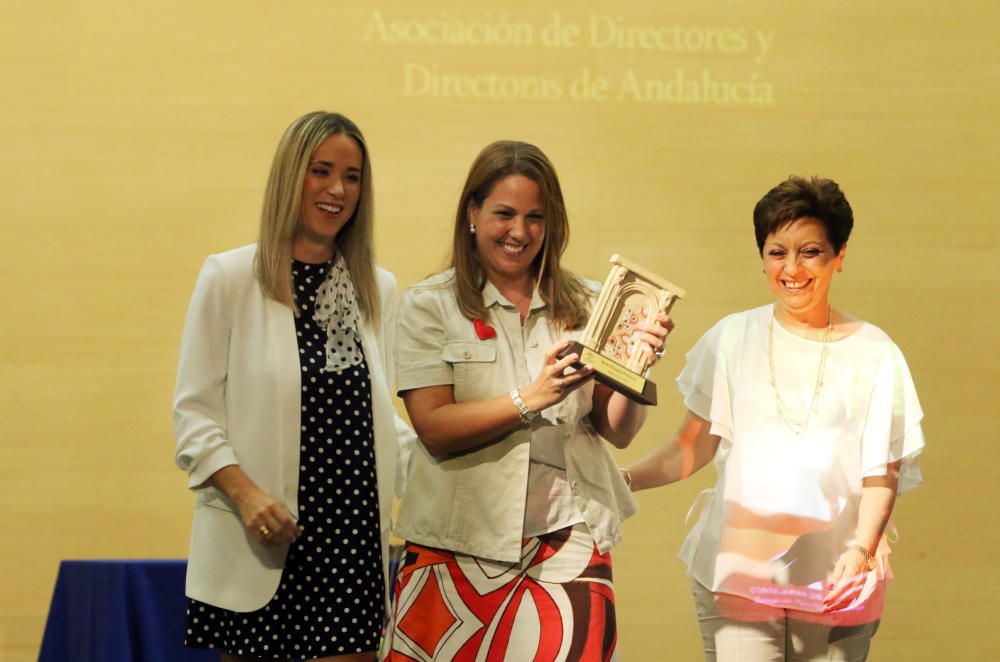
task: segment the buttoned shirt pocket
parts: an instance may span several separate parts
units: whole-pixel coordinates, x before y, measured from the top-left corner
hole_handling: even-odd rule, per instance
[[[454,398],[456,402],[484,399],[497,395],[495,391],[497,350],[495,345],[482,342],[458,341],[448,341],[442,349],[442,359],[453,367]]]

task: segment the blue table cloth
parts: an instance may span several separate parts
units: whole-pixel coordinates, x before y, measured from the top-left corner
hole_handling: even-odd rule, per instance
[[[39,658],[40,662],[155,662],[218,661],[218,652],[188,649],[183,646],[186,604],[184,589],[186,560],[68,560],[61,563],[49,612]]]

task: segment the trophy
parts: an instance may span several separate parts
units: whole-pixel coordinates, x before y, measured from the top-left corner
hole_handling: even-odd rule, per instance
[[[604,284],[580,341],[574,341],[561,355],[576,353],[581,357],[575,366],[592,365],[597,380],[632,399],[643,404],[656,405],[656,384],[645,378],[648,367],[648,358],[631,339],[632,332],[639,323],[656,317],[659,312],[669,312],[676,300],[687,296],[684,290],[661,277],[615,254],[609,259],[613,266]]]

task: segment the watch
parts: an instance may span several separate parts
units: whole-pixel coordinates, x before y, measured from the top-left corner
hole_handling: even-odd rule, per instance
[[[518,416],[522,423],[529,424],[537,417],[538,413],[529,409],[520,395],[519,391],[516,387],[510,393],[511,400],[518,410]]]

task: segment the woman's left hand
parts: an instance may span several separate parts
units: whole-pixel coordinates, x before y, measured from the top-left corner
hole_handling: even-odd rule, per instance
[[[674,324],[670,317],[663,313],[659,313],[655,320],[646,321],[638,324],[632,334],[633,348],[646,353],[649,367],[654,365],[663,354],[666,338],[673,329]]]
[[[858,549],[852,547],[843,553],[837,563],[828,583],[828,592],[824,598],[824,611],[829,612],[844,608],[856,598],[864,586],[868,574],[871,570],[866,559]]]

